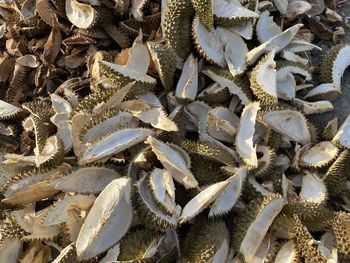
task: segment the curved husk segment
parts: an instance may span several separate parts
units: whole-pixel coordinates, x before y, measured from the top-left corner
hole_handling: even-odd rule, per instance
[[[175,93],[176,97],[181,98],[179,99],[190,100],[192,101],[196,99],[198,88],[198,59],[192,54],[190,54],[186,60],[183,66],[182,72],[179,80],[177,84]]]
[[[228,89],[231,94],[236,95],[238,96],[241,101],[243,105],[245,105],[249,104],[252,100],[252,95],[250,90],[246,87],[245,83],[241,83],[237,78],[233,78],[229,71],[213,68],[206,68],[202,70],[202,73],[206,75],[216,82],[222,87]]]
[[[209,32],[205,27],[200,21],[199,17],[197,16],[193,19],[192,31],[193,37],[195,44],[197,50],[204,59],[211,63],[216,64],[224,68],[227,64],[225,60],[224,47],[224,43],[220,36],[213,27]]]
[[[332,141],[335,144],[345,148],[350,149],[350,114],[343,123],[334,137]]]
[[[332,143],[328,141],[324,141],[309,148],[304,151],[300,154],[300,165],[310,167],[316,167],[314,168],[322,167],[329,164],[332,161],[336,158],[338,151],[338,149]]]
[[[166,90],[171,90],[173,86],[174,76],[176,68],[176,55],[172,49],[172,48],[168,46],[163,43],[159,43],[151,41],[150,40],[147,44],[153,63],[154,63],[162,84]]]
[[[307,173],[307,174],[303,176],[301,188],[301,192],[299,193],[299,197],[304,201],[311,203],[314,203],[319,204],[326,201],[327,195],[327,191],[326,186],[323,180],[316,174]]]
[[[312,89],[305,95],[304,99],[308,100],[309,101],[328,100],[332,101],[333,100],[342,94],[341,90],[331,83],[324,83],[326,84],[322,84]]]
[[[194,177],[190,170],[190,163],[188,163],[189,158],[188,154],[181,149],[183,151],[179,151],[172,147],[168,144],[163,143],[156,139],[150,136],[145,142],[151,146],[153,152],[156,154],[157,158],[162,164],[170,173],[175,180],[182,184],[187,188],[193,188],[198,186],[198,182]]]
[[[120,240],[128,230],[132,220],[133,214],[130,197],[131,185],[131,179],[127,178],[120,178],[113,181],[103,190],[94,203],[81,229],[76,243],[77,253],[79,260],[85,260],[93,257],[107,250]]]
[[[311,136],[306,118],[300,112],[291,110],[283,110],[279,111],[270,111],[265,114],[263,118],[265,122],[269,125],[277,132],[289,138],[290,140],[295,141],[303,145],[311,143]]]
[[[180,215],[179,221],[181,224],[186,222],[192,219],[196,216],[206,208],[224,191],[225,187],[227,187],[229,183],[229,181],[222,181],[209,186],[203,190],[186,204],[182,210],[181,217]]]
[[[262,155],[258,160],[258,166],[257,168],[250,171],[250,173],[256,176],[261,177],[267,176],[278,166],[276,152],[272,148],[268,146],[258,145],[256,150],[258,151],[256,152]]]
[[[326,54],[322,62],[320,69],[321,70],[320,75],[321,79],[323,83],[332,83],[337,89],[341,90],[341,81],[345,70],[350,64],[350,45],[339,44],[332,47]]]
[[[295,214],[294,219],[295,224],[293,230],[296,237],[296,244],[302,258],[304,258],[308,262],[325,262],[323,263],[332,262],[337,262],[329,250],[321,244],[318,244],[313,238],[306,228],[301,222],[299,218]],[[334,259],[336,261],[330,261]]]
[[[111,155],[119,153],[135,145],[144,141],[147,137],[154,132],[148,129],[136,128],[134,129],[124,129],[113,133],[105,137],[91,146],[87,147],[86,151],[82,155],[79,161],[81,164],[85,164],[97,161],[111,156]]]
[[[260,16],[258,14],[244,7],[237,1],[232,1],[218,0],[213,2],[213,12],[216,24],[223,26],[229,26],[239,25],[249,21],[252,21]]]
[[[241,194],[242,188],[247,175],[247,169],[243,167],[235,169],[230,166],[226,166],[221,169],[225,171],[224,172],[232,176],[226,180],[228,183],[213,203],[209,212],[209,217],[221,216],[229,213],[236,203]]]
[[[258,102],[253,103],[249,104],[244,108],[239,124],[235,141],[235,146],[238,153],[243,160],[245,164],[251,167],[256,168],[258,165],[256,150],[256,145],[254,148],[254,142],[255,124],[258,111],[261,108]]]
[[[127,84],[136,81],[135,85],[142,85],[146,86],[143,88],[149,88],[155,85],[157,81],[153,78],[135,69],[128,67],[124,65],[119,65],[115,64],[105,61],[101,61],[100,64],[101,71],[110,78],[118,84],[118,85],[123,86]]]
[[[141,112],[136,112],[135,111],[134,116],[138,118],[143,122],[149,124],[153,127],[162,130],[170,132],[174,132],[178,131],[178,128],[175,122],[170,119],[167,115],[162,108],[154,108],[152,109],[145,110]]]
[[[138,260],[142,262],[147,262],[147,259],[151,260],[152,257],[155,252],[154,250],[157,249],[157,245],[161,237],[160,233],[144,228],[139,229],[133,229],[119,242],[120,252],[118,256],[118,262],[130,261],[134,261]]]
[[[95,117],[92,117],[90,121],[83,127],[80,133],[79,139],[84,143],[89,144],[93,144],[98,140],[116,131],[129,128],[137,128],[138,122],[131,113],[127,112],[119,111],[115,111],[113,110]]]
[[[3,120],[15,118],[17,116],[22,112],[22,109],[15,106],[4,101],[0,100],[0,120]]]
[[[297,62],[283,61],[278,61],[277,64],[277,78],[280,79],[281,79],[285,78],[287,74],[292,74],[296,75],[297,74],[304,77],[306,81],[310,81],[312,79],[312,75],[308,68],[306,67],[302,64]]]
[[[246,54],[248,53],[248,49],[246,44],[241,37],[237,34],[233,32],[228,29],[221,27],[216,27],[216,31],[224,43],[224,56],[230,71],[233,76],[241,74],[245,71],[247,65],[246,60]]]
[[[236,133],[238,126],[239,121],[238,117],[231,112],[231,111],[226,108],[222,107],[218,107],[209,111],[208,114],[207,131],[209,135],[218,140],[230,143],[234,143],[234,137]]]
[[[47,139],[44,147],[42,151],[39,153],[37,148],[34,149],[36,159],[35,160],[36,166],[40,168],[49,169],[55,168],[63,162],[64,155],[65,153],[64,146],[63,142],[60,137],[56,135],[57,136],[52,136]]]
[[[56,202],[45,214],[42,224],[44,226],[58,225],[68,221],[68,210],[73,208],[76,209],[87,211],[91,208],[96,198],[92,195],[76,195],[72,196],[68,196],[65,198]]]
[[[278,102],[277,90],[276,71],[275,67],[276,65],[274,59],[275,54],[274,50],[270,51],[265,57],[261,59],[257,65],[253,70],[251,74],[250,80],[251,88],[255,96],[263,103],[267,105],[276,105]]]
[[[348,172],[350,168],[350,155],[349,150],[343,150],[339,155],[335,162],[331,165],[326,174],[324,180],[327,187],[328,193],[329,191],[330,196],[338,196],[343,194],[347,196],[349,194],[349,190],[347,188],[347,184],[349,176],[348,177]]]
[[[262,12],[256,25],[256,31],[257,37],[261,44],[262,43],[268,41],[274,37],[282,32],[281,28],[273,21],[273,17],[271,16],[270,15],[269,11],[265,10],[267,11]]]
[[[229,234],[224,221],[220,220],[215,220],[209,221],[202,219],[196,222],[190,229],[189,233],[184,241],[182,251],[182,255],[179,261],[183,263],[218,262],[225,262],[228,256],[229,250]]]
[[[140,218],[143,218],[145,224],[154,229],[159,229],[176,228],[177,224],[178,216],[180,216],[176,213],[170,215],[162,211],[162,207],[158,207],[159,204],[157,204],[146,176],[143,176],[136,184],[133,191],[133,207],[135,207],[136,211]]]
[[[277,254],[274,262],[277,263],[298,263],[301,261],[298,250],[297,251],[296,245],[294,240],[290,240],[286,242],[285,242],[280,249]]]
[[[248,64],[254,64],[259,58],[261,56],[265,53],[269,52],[274,49],[275,53],[277,54],[283,50],[291,41],[303,25],[301,24],[297,24],[287,29],[281,33],[277,35],[268,41],[265,42],[259,46],[251,50],[247,53],[247,60]]]
[[[77,27],[82,29],[86,29],[92,26],[95,21],[97,14],[93,7],[91,5],[87,4],[81,3],[75,0],[67,0],[65,5],[65,9],[67,17],[71,23]]]
[[[154,200],[158,207],[166,213],[170,214],[175,214],[177,210],[175,202],[175,188],[173,180],[170,173],[167,170],[155,168],[149,176],[149,184]]]
[[[163,31],[165,36],[169,41],[170,45],[178,56],[183,59],[186,59],[190,53],[192,44],[191,41],[191,25],[193,13],[193,8],[190,0],[169,0],[164,8],[165,14],[163,26]]]
[[[260,246],[267,232],[275,217],[279,214],[282,209],[284,205],[284,199],[277,195],[270,195],[268,196],[264,196],[263,198],[252,201],[238,216],[235,220],[235,228],[236,230],[233,235],[233,244],[236,250],[241,254],[245,261],[249,262],[253,258]]]
[[[81,168],[67,175],[57,179],[51,181],[50,185],[57,189],[65,192],[94,193],[98,193],[102,191],[110,182],[120,177],[120,174],[112,169],[107,168],[103,167],[87,167],[85,168]]]
[[[209,32],[213,27],[214,25],[213,12],[213,8],[212,4],[213,0],[191,0],[193,6],[195,11],[199,18],[201,22],[206,28]]]
[[[332,223],[332,231],[334,235],[335,239],[336,247],[339,253],[347,259],[349,259],[350,253],[350,214],[346,212],[340,211],[341,212],[337,212]]]
[[[53,262],[54,263],[65,263],[77,261],[77,257],[75,245],[74,243],[71,244],[65,247]]]

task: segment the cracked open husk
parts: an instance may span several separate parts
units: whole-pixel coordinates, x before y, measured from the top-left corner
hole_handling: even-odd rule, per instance
[[[66,0],[23,0],[0,3],[0,228],[0,262],[71,263],[75,262],[212,263],[268,263],[335,262],[349,259],[350,141],[349,116],[339,128],[335,118],[324,127],[313,117],[329,119],[324,113],[340,106],[335,98],[345,92],[342,77],[349,64],[349,46],[343,43],[335,45],[325,52],[331,40],[339,41],[344,29],[333,27],[342,22],[342,17],[319,0],[302,1],[190,0]],[[320,64],[314,63],[321,52],[326,53]]]

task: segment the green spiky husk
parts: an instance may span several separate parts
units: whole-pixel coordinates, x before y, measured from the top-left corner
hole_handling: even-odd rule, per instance
[[[133,261],[142,260],[142,258],[147,249],[153,240],[157,240],[161,237],[160,233],[150,230],[146,228],[137,228],[129,231],[129,232],[120,242],[120,253],[118,257],[118,261]]]
[[[231,154],[220,148],[216,146],[206,142],[195,141],[186,139],[185,139],[180,142],[180,146],[184,149],[189,152],[195,153],[222,163],[229,165],[235,166],[236,162],[236,161]]]
[[[133,187],[132,194],[132,202],[136,212],[139,216],[141,218],[142,218],[146,226],[152,229],[159,230],[170,229],[174,229],[178,226],[173,224],[172,224],[160,217],[155,214],[148,208],[143,199],[141,196],[139,188],[140,188],[140,181]],[[153,202],[152,196],[149,201],[149,202]]]
[[[332,47],[332,48],[328,50],[323,59],[320,68],[320,78],[323,84],[324,83],[333,83],[333,73],[334,63],[341,49],[345,47],[345,45],[343,44],[339,44]]]
[[[19,224],[17,222],[13,214],[7,213],[0,225],[0,234],[1,232],[0,239],[0,246],[4,240],[7,239],[11,239],[15,238],[16,239],[20,239],[24,236],[28,234],[25,230],[21,228]]]
[[[230,102],[231,96],[231,95],[227,89],[224,89],[220,91],[215,93],[215,94],[206,93],[204,94],[200,97],[198,97],[199,100],[204,102],[213,108],[221,106],[228,106]]]
[[[166,90],[170,90],[173,88],[174,76],[176,68],[176,55],[172,49],[172,48],[160,43],[154,42],[147,42],[147,45],[151,55],[153,61],[157,66],[158,71],[161,82],[163,86]]]
[[[206,28],[209,32],[213,27],[214,20],[213,17],[213,10],[211,0],[192,0],[192,4],[195,10],[195,11],[199,18],[201,22]]]
[[[128,94],[128,98],[130,99],[138,95],[140,95],[153,90],[153,89],[156,84],[157,83],[151,83],[139,81],[136,80],[127,76],[125,76],[118,72],[113,70],[113,69],[103,63],[100,63],[100,65],[101,73],[108,77],[109,78],[119,87],[123,87],[128,84],[132,82],[136,82]]]
[[[144,16],[143,20],[142,21],[138,21],[134,19],[128,19],[123,21],[119,23],[120,28],[126,33],[129,35],[130,39],[134,39],[138,36],[139,32],[140,28],[141,29],[144,36],[144,38],[148,38],[152,31],[156,31],[158,28],[161,21],[161,17],[160,13],[158,13],[148,16]]]
[[[344,260],[345,259],[349,260],[350,258],[350,240],[349,231],[348,227],[350,219],[350,214],[342,211],[338,212],[337,212],[332,223],[332,230],[335,237],[336,244],[336,248]]]
[[[182,141],[185,137],[186,133],[185,125],[186,126],[187,117],[185,114],[183,106],[175,115],[172,120],[176,125],[178,127],[178,131],[173,131],[167,132],[169,131],[164,131],[157,136],[155,137],[158,139],[164,142],[174,143],[172,144],[180,145],[181,139]]]
[[[168,5],[168,11],[165,18],[164,25],[164,33],[170,44],[175,52],[180,58],[185,59],[187,58],[191,51],[192,44],[191,37],[191,24],[194,11],[190,0],[169,0]]]
[[[261,103],[266,105],[269,106],[275,106],[279,103],[277,97],[275,97],[265,92],[264,90],[257,81],[257,76],[259,73],[260,67],[265,63],[269,57],[269,54],[266,54],[258,63],[253,69],[251,73],[250,80],[250,87],[255,96],[258,98]]]
[[[306,262],[315,263],[327,263],[327,258],[322,255],[318,247],[312,245],[314,240],[310,233],[308,232],[307,228],[303,225],[298,217],[299,216],[294,216],[294,226],[293,231],[296,237],[296,242],[297,248],[300,254],[305,260]]]
[[[183,243],[182,254],[180,261],[182,263],[195,263],[210,262],[226,237],[228,240],[228,231],[225,224],[223,220],[217,220],[197,219],[194,225],[192,225]]]
[[[297,215],[303,224],[311,231],[322,231],[329,227],[329,224],[334,217],[334,213],[325,206],[325,204],[315,204],[303,202],[290,202],[285,205],[282,211],[287,216],[293,218],[293,215]]]
[[[64,144],[62,140],[59,136],[56,135],[57,141],[57,151],[47,160],[43,163],[41,164],[39,168],[45,170],[47,169],[48,170],[52,169],[58,166],[63,163],[65,154]]]
[[[192,153],[191,155],[190,153],[191,163],[191,170],[195,178],[196,178],[200,185],[210,185],[224,180],[227,179],[227,175],[221,170],[222,164],[223,163],[216,162],[202,156],[198,154]]]
[[[257,219],[259,215],[268,204],[275,199],[280,196],[275,194],[274,195],[262,196],[264,197],[254,199],[243,209],[238,213],[237,217],[234,218],[234,230],[232,234],[232,243],[233,249],[237,252],[239,252],[241,244],[252,222]]]
[[[326,174],[324,180],[325,184],[327,188],[327,191],[331,197],[334,197],[338,196],[343,195],[349,196],[349,190],[348,190],[346,185],[349,178],[350,162],[350,154],[349,150],[344,150],[338,157],[335,162],[331,165]]]

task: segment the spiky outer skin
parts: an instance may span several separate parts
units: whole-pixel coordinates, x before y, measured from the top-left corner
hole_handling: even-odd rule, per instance
[[[255,96],[258,98],[261,103],[266,105],[267,106],[275,106],[279,103],[277,97],[275,97],[269,94],[264,91],[264,87],[260,86],[260,85],[257,81],[257,77],[259,73],[260,68],[267,60],[269,57],[269,53],[262,58],[254,68],[251,73],[250,80],[250,87]]]
[[[276,70],[279,70],[285,67],[292,67],[301,69],[301,70],[306,72],[310,75],[312,76],[312,72],[310,71],[308,67],[301,63],[297,62],[290,61],[284,60],[280,60],[276,61]]]
[[[118,87],[123,87],[128,84],[132,82],[135,82],[134,86],[133,86],[131,91],[129,92],[129,96],[131,95],[133,96],[140,95],[152,90],[156,83],[151,82],[151,83],[139,81],[136,80],[127,76],[125,76],[109,67],[109,66],[103,63],[100,63],[100,66],[101,72],[117,84]]]
[[[224,220],[206,220],[200,219],[192,225],[183,243],[182,254],[182,258],[178,261],[181,263],[197,263],[210,262],[215,254],[222,244],[225,238],[228,238],[228,231],[225,224]]]
[[[167,132],[169,131],[164,131],[157,136],[155,137],[158,139],[164,142],[172,143],[178,145],[180,145],[181,140],[185,139],[186,130],[185,128],[187,120],[187,116],[185,114],[183,106],[177,113],[172,120],[176,125],[178,127],[178,131],[173,131]]]
[[[335,135],[334,131],[333,133],[333,128],[330,126],[326,126],[323,131],[322,134],[322,139],[325,141],[332,141]]]
[[[49,170],[54,168],[58,166],[63,163],[65,154],[64,144],[62,140],[59,136],[56,135],[57,139],[57,152],[52,155],[48,160],[41,164],[39,168],[45,170],[45,169]]]
[[[293,231],[294,231],[296,238],[296,242],[297,248],[302,257],[304,258],[306,262],[313,263],[327,263],[327,258],[322,255],[318,247],[312,245],[313,241],[313,238],[306,228],[301,222],[299,218],[295,214],[294,219],[294,223],[295,223]]]
[[[117,115],[119,111],[119,110],[112,109],[102,114],[95,117],[91,118],[89,122],[87,122],[85,126],[82,128],[80,133],[79,136],[80,141],[84,143],[85,143],[89,141],[85,138],[85,136],[89,131],[91,129],[96,127],[97,126],[101,125],[101,126],[110,119]],[[106,131],[105,135],[106,134],[108,134],[119,129],[116,126],[114,129]],[[92,140],[91,139],[90,143],[94,143],[98,138],[96,138]]]
[[[249,170],[249,174],[252,175],[254,175],[260,177],[268,176],[272,173],[276,166],[275,161],[276,163],[276,154],[275,150],[271,147],[268,147],[268,148],[265,154],[263,155],[267,154],[268,156],[268,160],[264,161],[258,159],[258,167],[255,169]]]
[[[145,16],[142,21],[138,21],[135,19],[128,19],[123,21],[119,23],[120,27],[124,32],[128,34],[131,39],[134,39],[138,36],[140,28],[146,39],[152,32],[157,30],[161,21],[161,17],[160,13],[157,13],[149,16]]]
[[[5,190],[12,185],[21,180],[32,176],[40,173],[44,173],[49,171],[50,169],[45,168],[47,167],[38,167],[40,168],[34,167],[29,168],[29,169],[16,173],[9,178],[9,180],[4,183],[0,189],[3,191]],[[59,176],[65,175],[63,174],[66,172],[63,172],[58,175]]]
[[[88,96],[81,100],[80,104],[76,107],[76,112],[81,112],[92,113],[93,109],[99,104],[105,102],[112,97],[117,90],[109,88],[110,89],[106,89],[93,93],[89,94]]]
[[[124,49],[125,48],[130,47],[130,46],[132,42],[132,38],[119,26],[119,27],[112,24],[105,24],[103,27],[104,31],[122,48]]]
[[[287,216],[293,218],[293,215],[297,215],[303,224],[311,231],[322,231],[326,229],[329,225],[335,214],[330,210],[323,204],[318,204],[320,205],[310,203],[302,202],[294,202],[292,201],[285,205],[282,211]]]
[[[211,160],[204,157],[198,154],[196,154],[192,153],[191,155],[190,153],[191,161],[191,170],[195,178],[196,178],[200,185],[210,185],[224,180],[228,178],[227,177],[221,170],[222,164]]]
[[[158,232],[144,228],[138,228],[130,231],[120,242],[120,253],[118,257],[118,261],[130,261],[141,260],[144,254],[153,240],[158,240],[161,236]]]
[[[147,45],[151,55],[151,57],[154,63],[158,65],[159,76],[162,84],[165,89],[169,91],[173,88],[174,76],[176,68],[176,55],[172,49],[172,48],[163,44],[155,42],[147,42]]]
[[[232,243],[233,249],[237,252],[239,252],[242,241],[243,241],[248,229],[251,224],[259,215],[268,204],[275,199],[279,197],[279,195],[273,195],[265,196],[252,200],[237,216],[234,220],[234,226],[232,236]]]
[[[170,44],[175,52],[180,58],[185,59],[187,58],[191,51],[192,44],[191,37],[191,25],[193,14],[193,8],[190,0],[169,0],[168,5],[168,11],[165,18],[164,25],[164,33]]]
[[[334,90],[335,91],[331,91],[323,93],[319,93],[312,96],[307,97],[305,100],[312,102],[314,102],[324,100],[334,101],[335,99],[341,95],[341,92]]]
[[[206,28],[210,32],[213,27],[214,20],[213,17],[213,10],[211,0],[192,0],[192,4],[195,10],[195,11],[199,18],[201,22]]]
[[[324,182],[327,188],[327,190],[328,194],[332,197],[334,197],[342,195],[349,195],[349,191],[346,186],[348,180],[348,176],[350,168],[350,154],[349,150],[344,150],[338,157],[328,170],[324,179]]]
[[[255,19],[248,17],[244,18],[244,17],[231,18],[225,17],[219,17],[214,15],[214,23],[216,26],[229,27],[235,26],[238,25],[243,24],[249,21],[253,21]]]
[[[156,215],[148,208],[143,199],[140,195],[138,186],[137,184],[133,186],[132,195],[131,194],[132,199],[132,203],[135,210],[139,217],[143,219],[145,225],[151,229],[160,230],[170,229],[174,229],[178,226],[170,223],[161,218]],[[151,198],[150,202],[154,201]]]
[[[236,162],[232,155],[231,155],[223,149],[221,149],[209,143],[185,139],[180,142],[180,146],[184,149],[189,152],[196,153],[198,154],[222,163],[225,163],[229,165],[235,166]]]
[[[21,66],[17,69],[15,68],[14,74],[9,86],[9,87],[6,92],[5,97],[5,101],[16,106],[20,106],[20,101],[22,100],[24,96],[25,88],[27,87],[27,83],[28,77],[30,73],[30,68]]]
[[[309,17],[309,20],[308,18],[310,28],[315,35],[316,36],[321,39],[324,40],[332,40],[333,36],[333,31],[330,30],[324,26],[321,22],[317,20],[313,17]]]
[[[204,102],[210,106],[210,107],[214,108],[222,106],[224,107],[228,107],[230,102],[231,96],[231,95],[227,89],[224,89],[220,91],[215,93],[216,94],[206,93],[204,94],[200,97],[198,97],[199,100]]]
[[[17,222],[15,218],[12,214],[8,213],[4,218],[0,225],[0,234],[1,232],[0,239],[0,245],[2,244],[5,239],[12,238],[20,239],[27,234],[29,234],[24,230],[23,230]]]
[[[251,101],[253,101],[253,94],[250,88],[250,84],[248,78],[244,76],[234,77],[228,69],[225,69],[213,66],[208,67],[206,68],[210,70],[213,72],[217,75],[221,77],[225,78],[233,82],[234,82],[235,85],[239,87],[247,98]]]
[[[334,234],[336,243],[336,248],[343,258],[350,259],[350,238],[349,233],[350,235],[350,230],[348,226],[350,219],[350,214],[342,211],[338,212],[337,212],[332,223],[332,230]]]
[[[338,44],[329,49],[325,55],[322,61],[320,69],[320,78],[323,84],[324,83],[333,83],[333,73],[334,63],[341,49],[345,47],[345,45],[343,44]]]

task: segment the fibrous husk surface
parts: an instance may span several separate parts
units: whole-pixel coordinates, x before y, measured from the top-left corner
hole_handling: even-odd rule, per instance
[[[98,263],[315,263],[350,262],[350,116],[344,120],[333,119],[324,128],[315,118],[340,107],[336,99],[347,92],[343,79],[350,64],[350,45],[341,40],[349,27],[346,17],[322,0],[299,1],[193,0],[17,0],[0,2],[0,262],[71,263],[83,262]]]

